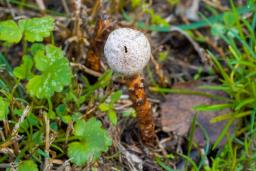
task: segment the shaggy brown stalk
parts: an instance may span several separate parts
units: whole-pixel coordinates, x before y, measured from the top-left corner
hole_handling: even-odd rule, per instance
[[[94,71],[99,72],[100,72],[100,65],[102,49],[104,41],[104,38],[107,30],[110,26],[110,23],[108,19],[104,16],[98,18],[93,37],[91,39],[90,43],[90,47],[88,50],[86,60],[86,66]]]
[[[151,108],[151,104],[148,100],[144,89],[143,77],[139,74],[138,74],[129,78],[126,83],[129,91],[130,98],[132,101],[137,114],[138,124],[142,136],[141,136],[143,143],[152,146],[155,144],[155,139],[156,137],[155,132],[155,128],[152,111]]]

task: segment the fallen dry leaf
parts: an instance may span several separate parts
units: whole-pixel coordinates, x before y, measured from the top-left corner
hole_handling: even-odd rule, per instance
[[[197,112],[197,120],[206,130],[210,138],[210,144],[214,143],[226,124],[226,121],[219,122],[212,124],[210,122],[211,119],[222,114],[231,112],[227,109],[220,111],[216,111],[198,112],[193,109],[194,106],[203,105],[208,105],[222,103],[220,100],[213,99],[208,97],[196,95],[174,94],[170,94],[166,96],[166,100],[161,106],[161,123],[163,131],[168,132],[172,132],[180,136],[185,136],[189,131],[192,121],[193,117]],[[179,83],[175,84],[172,88],[181,89],[188,89],[192,91],[203,92],[215,95],[226,96],[223,92],[218,91],[206,90],[199,89],[198,87],[206,84],[202,82],[198,81],[192,81],[194,82]],[[205,142],[204,137],[200,128],[196,128],[194,135],[194,139],[200,146],[204,146]],[[222,146],[225,142],[224,138],[220,144]]]

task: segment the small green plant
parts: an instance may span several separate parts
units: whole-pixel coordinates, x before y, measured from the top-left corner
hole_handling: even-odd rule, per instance
[[[100,156],[102,152],[107,152],[108,148],[112,143],[111,139],[107,133],[107,131],[100,127],[102,126],[100,121],[96,120],[96,118],[92,118],[87,121],[81,120],[80,120],[75,124],[74,129],[74,134],[76,138],[80,140],[69,144],[68,149],[68,155],[72,162],[79,166],[83,165],[87,162],[93,161],[100,157]]]
[[[25,19],[19,21],[17,25],[13,20],[9,20],[0,22],[0,39],[9,43],[18,43],[21,39],[23,34],[24,36],[24,40],[31,42],[39,41],[43,41],[43,38],[50,36],[50,35],[54,28],[54,19],[51,17],[45,17],[41,18]]]
[[[20,20],[19,22],[19,26],[24,35],[24,39],[30,42],[40,41],[41,43],[45,37],[49,37],[52,32],[54,28],[54,23],[53,25],[54,19],[51,17],[45,17],[41,18],[36,18]]]
[[[197,109],[202,111],[211,110],[221,110],[224,108],[230,108],[235,111],[232,113],[227,113],[217,117],[212,120],[212,122],[217,122],[223,120],[229,120],[228,124],[219,137],[215,143],[214,148],[226,134],[230,125],[236,120],[234,119],[242,118],[251,114],[256,108],[255,104],[256,94],[255,90],[256,84],[254,77],[256,74],[255,70],[256,64],[256,54],[255,50],[256,44],[256,38],[253,30],[255,30],[255,25],[256,15],[253,16],[251,22],[239,17],[238,13],[235,8],[232,11],[232,13],[228,12],[224,15],[224,22],[216,24],[212,26],[212,34],[221,38],[228,44],[228,56],[224,59],[219,59],[211,53],[209,52],[215,65],[215,70],[222,76],[221,80],[221,85],[215,86],[210,86],[204,87],[210,89],[221,90],[228,94],[231,99],[224,104],[221,104],[206,106],[197,107]],[[220,63],[225,63],[225,67]],[[233,17],[232,21],[228,20]],[[243,30],[246,29],[246,32]]]
[[[22,36],[22,34],[21,30],[16,23],[12,20],[6,20],[8,21],[4,21],[0,22],[0,40],[7,41],[5,42],[12,43],[17,43],[21,40]]]
[[[113,105],[119,100],[122,94],[122,91],[117,91],[113,93],[112,94],[110,98],[110,102],[106,102],[102,103],[99,105],[99,109],[103,112],[106,112],[108,115],[108,117],[110,121],[113,125],[116,125],[117,123],[117,114],[115,110]]]
[[[150,16],[150,20],[151,24],[156,25],[165,26],[169,26],[169,23],[163,18],[158,14],[155,11],[151,6],[151,5],[147,3],[144,3],[143,7],[142,5],[142,8],[145,14],[148,14]]]
[[[25,160],[27,161],[22,161],[18,166],[17,171],[29,171],[27,170],[32,171],[38,171],[38,170],[37,166],[35,162],[31,160]]]
[[[136,8],[136,7],[140,6],[140,5],[142,2],[142,0],[131,0],[131,4],[132,8]]]
[[[9,104],[10,103],[1,97],[0,98],[0,121],[3,120],[5,120],[7,117],[8,112],[9,114],[9,107],[8,109]]]
[[[76,91],[81,88],[78,85],[73,79],[72,71],[69,62],[61,48],[55,46],[52,38],[51,44],[43,44],[42,41],[46,38],[52,35],[54,27],[54,18],[48,17],[27,19],[23,19],[16,22],[12,20],[0,21],[0,43],[4,42],[8,49],[11,45],[22,41],[23,51],[21,64],[13,69],[4,56],[0,53],[0,67],[1,71],[6,70],[8,74],[7,78],[1,76],[0,83],[1,88],[0,93],[0,121],[4,123],[4,131],[10,131],[19,123],[15,134],[10,132],[6,140],[9,141],[17,134],[25,135],[21,142],[16,144],[17,150],[17,156],[15,162],[18,170],[25,170],[38,171],[36,161],[42,161],[42,158],[50,158],[51,154],[44,148],[47,134],[58,131],[64,125],[75,123],[74,130],[74,135],[70,140],[66,137],[64,132],[60,132],[55,141],[51,143],[49,148],[55,149],[62,155],[66,154],[62,145],[57,142],[63,142],[63,137],[72,142],[68,144],[67,153],[72,162],[79,166],[95,160],[99,158],[102,152],[106,152],[112,143],[111,139],[106,130],[102,128],[101,122],[92,117],[87,121],[81,120],[82,114],[80,111],[81,106],[92,99],[91,96],[97,89],[106,87],[110,83],[112,72],[107,70],[98,80],[95,84],[90,85],[86,77],[81,76],[81,80],[84,84],[86,88]],[[120,98],[121,92],[116,92],[111,97],[112,101],[112,105]],[[111,122],[116,123],[116,114],[114,110],[109,115]],[[0,161],[4,161],[8,155],[0,156]],[[0,149],[5,142],[0,142]],[[48,133],[44,128],[49,127]]]
[[[36,69],[37,69],[42,73],[39,75],[34,75],[29,81],[27,85],[27,89],[30,95],[39,98],[50,98],[54,93],[55,92],[61,92],[63,89],[63,87],[69,85],[71,82],[71,75],[72,77],[71,69],[68,62],[67,58],[65,58],[63,53],[62,50],[52,45],[43,46],[43,45],[38,44],[34,44],[31,48],[32,53],[34,57],[35,65]]]
[[[54,45],[32,44],[29,53],[24,55],[22,60],[22,64],[14,69],[14,74],[17,79],[28,79],[27,90],[31,96],[39,98],[44,98],[48,99],[56,92],[62,91],[63,87],[70,84],[71,80],[71,69],[69,65],[68,61],[64,56],[62,50],[54,46]],[[25,41],[33,42],[38,41],[43,41],[43,38],[50,36],[50,35],[54,28],[53,23],[53,18],[49,17],[42,18],[38,18],[19,20],[18,25],[12,20],[1,22],[0,25],[0,40],[4,40],[8,42],[17,43],[21,40],[23,33]],[[35,68],[42,73],[39,75],[33,74],[31,70],[33,66],[33,60],[35,63]],[[5,37],[7,32],[10,27],[11,31],[11,35],[15,36]],[[16,39],[13,38],[16,37]]]
[[[255,140],[255,132],[256,88],[255,73],[256,63],[256,38],[255,34],[256,24],[256,15],[255,7],[252,11],[252,17],[248,20],[245,19],[239,16],[237,9],[233,5],[232,10],[224,14],[223,18],[223,22],[217,23],[212,25],[211,30],[212,35],[219,37],[227,44],[226,56],[223,59],[218,57],[209,52],[209,54],[214,64],[215,71],[221,76],[220,80],[220,85],[212,86],[202,86],[207,89],[220,90],[226,93],[229,98],[226,103],[206,106],[197,106],[196,109],[200,111],[221,110],[225,108],[231,108],[231,113],[224,113],[211,120],[212,123],[227,120],[227,124],[218,137],[213,146],[214,150],[224,137],[228,138],[228,142],[225,147],[225,148],[219,151],[216,158],[212,158],[212,165],[210,170],[251,170],[255,169],[255,148],[252,142]],[[234,136],[228,135],[227,137],[229,128],[234,123],[239,123],[240,127]]]
[[[165,19],[155,12],[155,11],[152,6],[152,3],[141,0],[131,0],[131,6],[133,9],[138,8],[140,7],[145,14],[149,16],[150,22],[151,24],[156,25],[165,26],[169,26],[169,24]]]
[[[256,155],[255,154],[255,144],[253,144],[253,139],[255,139],[255,133],[254,133],[244,139],[244,141],[240,141],[239,139],[235,138],[229,138],[227,143],[223,149],[218,152],[217,157],[212,159],[212,165],[211,170],[234,170],[238,171],[247,170],[254,170],[256,165],[255,164]],[[236,142],[237,143],[232,143],[232,142]]]
[[[172,6],[177,4],[181,1],[179,0],[166,0],[168,4],[170,4]]]

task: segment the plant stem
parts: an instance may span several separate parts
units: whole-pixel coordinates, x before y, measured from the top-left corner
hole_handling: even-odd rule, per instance
[[[144,88],[143,80],[142,76],[138,74],[131,77],[127,80],[127,84],[129,92],[130,98],[132,101],[137,114],[138,123],[141,135],[142,140],[145,145],[153,146],[154,145],[156,141],[155,128],[151,107],[151,103],[147,100],[146,94]]]
[[[86,66],[94,71],[99,72],[100,72],[100,67],[101,57],[100,59],[101,54],[101,50],[103,46],[104,38],[106,34],[107,30],[110,26],[110,21],[107,19],[103,17],[99,17],[97,20],[97,21],[94,32],[94,36],[91,38],[90,43],[90,47],[87,53],[86,62]]]
[[[45,128],[45,152],[49,157],[50,143],[50,122],[47,116],[48,115],[44,113],[43,116],[44,116]],[[45,157],[44,166],[44,170],[48,170],[49,165],[50,167],[49,162],[49,158],[47,157]],[[48,101],[49,103],[49,100]]]

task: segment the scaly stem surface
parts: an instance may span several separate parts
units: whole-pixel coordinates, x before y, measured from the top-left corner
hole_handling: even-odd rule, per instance
[[[90,47],[87,53],[86,62],[86,66],[94,71],[99,72],[100,72],[101,50],[103,45],[104,39],[105,33],[106,35],[107,30],[110,26],[110,21],[106,18],[104,18],[104,16],[98,18],[97,23],[95,27],[94,35],[91,39],[90,43]]]
[[[144,89],[143,78],[142,76],[138,74],[129,78],[127,81],[127,84],[129,91],[130,98],[132,101],[137,114],[138,124],[140,130],[141,136],[143,143],[147,145],[152,146],[155,144],[156,140],[155,130],[155,126],[154,122],[151,108],[151,104],[148,100]]]

